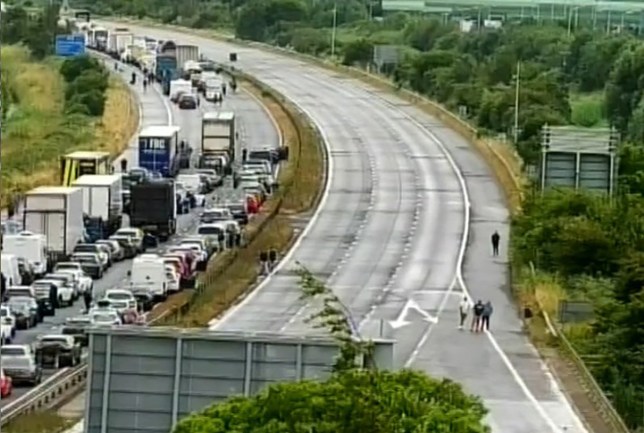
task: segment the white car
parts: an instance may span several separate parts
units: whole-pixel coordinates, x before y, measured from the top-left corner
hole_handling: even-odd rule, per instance
[[[129,237],[137,250],[138,253],[143,253],[144,251],[143,241],[144,235],[143,231],[137,228],[121,228],[114,233],[114,235],[121,236],[125,236]]]
[[[14,314],[12,312],[10,307],[3,304],[0,308],[1,319],[3,328],[5,327],[9,327],[11,339],[15,336],[16,330],[16,322]]]
[[[110,305],[118,310],[118,307],[114,307],[114,303],[125,302],[125,309],[129,308],[136,309],[137,300],[134,296],[131,291],[122,289],[111,289],[107,290],[103,298],[104,300],[109,301]]]
[[[194,251],[197,257],[197,261],[208,261],[208,253],[204,248],[201,242],[197,241],[185,240],[180,243],[179,247],[187,247]]]
[[[180,288],[180,278],[174,266],[169,265],[165,266],[167,283],[167,289],[168,293],[177,293]]]
[[[78,292],[75,295],[77,299],[80,295],[88,291],[91,293],[93,286],[93,282],[92,278],[88,276],[81,270],[65,269],[64,268],[56,271],[57,274],[68,274],[73,276],[75,281]]]
[[[117,311],[102,310],[98,310],[90,313],[90,320],[93,325],[102,326],[115,326],[122,325],[122,320]]]
[[[74,301],[74,290],[72,287],[63,285],[60,280],[54,279],[46,279],[36,280],[41,285],[47,283],[56,285],[58,292],[58,299],[61,306],[69,306],[73,305]]]

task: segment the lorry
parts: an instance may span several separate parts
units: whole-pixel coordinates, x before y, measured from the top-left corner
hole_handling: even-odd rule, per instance
[[[185,67],[186,63],[191,62],[197,62],[199,59],[199,47],[195,45],[189,45],[181,44],[176,46],[176,53],[177,63],[182,69],[185,73]]]
[[[177,126],[171,126],[164,125],[160,126],[149,126],[140,131],[138,138],[139,157],[138,162],[139,167],[144,168],[150,171],[159,173],[165,177],[173,177],[177,174],[180,164],[178,134],[181,128]]]
[[[170,89],[170,82],[178,77],[179,73],[178,69],[177,52],[177,47],[175,43],[171,41],[166,41],[158,47],[155,62],[155,76],[157,81],[161,83],[164,95],[169,95]]]
[[[5,235],[3,241],[3,253],[11,254],[17,257],[21,257],[30,263],[34,272],[34,276],[38,279],[47,273],[48,268],[47,245],[47,241],[45,235],[34,233],[27,231],[23,231],[19,233],[11,235]]]
[[[122,52],[126,50],[127,47],[133,44],[134,38],[133,33],[126,28],[116,28],[115,30],[109,33],[108,42],[108,54],[115,58],[119,58]]]
[[[103,174],[101,175],[83,175],[74,181],[72,185],[82,189],[83,197],[83,210],[85,217],[85,228],[90,241],[94,242],[101,239],[105,239],[113,234],[121,227],[123,210],[122,189],[122,176],[118,174]]]
[[[235,121],[235,114],[232,112],[207,112],[203,114],[202,123],[202,134],[200,164],[200,168],[207,168],[205,161],[211,160],[213,155],[223,154],[227,156],[229,161],[233,161],[235,157],[235,140],[236,136]]]
[[[177,205],[177,199],[175,187],[175,183],[171,180],[167,179],[156,179],[132,185],[131,190],[130,219],[130,226],[138,228],[159,237],[160,241],[165,241],[172,235],[176,233]]]
[[[48,261],[50,267],[60,261],[64,261],[71,255],[76,244],[82,241],[84,233],[83,214],[83,190],[77,187],[41,186],[26,193],[25,198],[23,221],[24,230],[42,234],[46,237]]]
[[[192,85],[191,81],[182,79],[179,79],[170,81],[170,90],[169,95],[172,102],[178,102],[178,99],[180,92],[189,94],[193,93]]]

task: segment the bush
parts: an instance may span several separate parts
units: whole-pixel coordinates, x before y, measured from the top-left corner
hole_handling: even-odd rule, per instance
[[[99,61],[88,56],[81,56],[66,60],[61,64],[60,72],[67,83],[67,87],[65,93],[65,112],[72,113],[86,114],[92,116],[101,116],[105,108],[106,94],[109,84],[109,77],[108,73]]]

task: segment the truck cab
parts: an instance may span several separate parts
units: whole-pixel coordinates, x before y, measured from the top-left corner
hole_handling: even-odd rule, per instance
[[[60,174],[62,186],[71,186],[74,181],[82,175],[91,174],[110,174],[112,170],[110,154],[108,152],[88,151],[78,151],[67,154],[61,157],[61,167]]]

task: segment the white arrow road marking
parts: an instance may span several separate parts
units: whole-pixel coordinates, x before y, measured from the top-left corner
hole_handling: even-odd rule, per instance
[[[398,329],[410,324],[411,322],[405,320],[410,310],[414,310],[415,311],[423,316],[423,320],[434,324],[438,323],[438,318],[430,314],[419,306],[417,302],[412,299],[408,299],[405,305],[398,316],[394,321],[388,321],[393,329]]]

